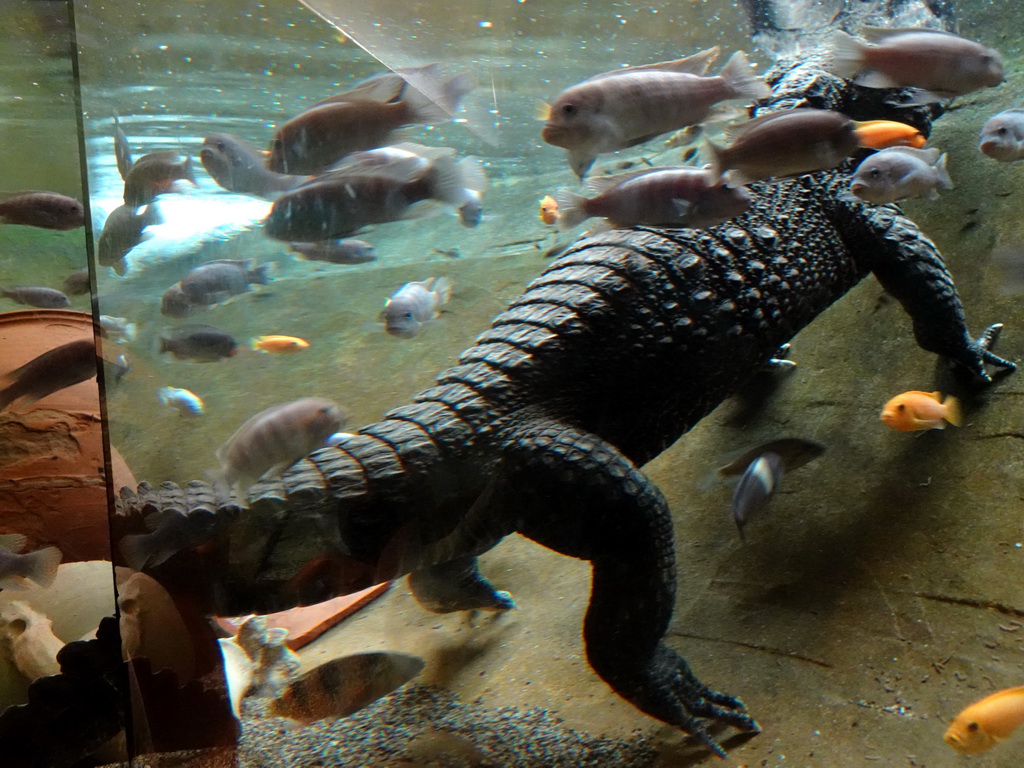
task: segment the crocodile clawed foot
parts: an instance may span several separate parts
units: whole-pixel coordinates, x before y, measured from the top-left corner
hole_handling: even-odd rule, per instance
[[[1016,364],[995,354],[991,351],[998,340],[1004,327],[1002,323],[996,323],[987,327],[984,331],[971,345],[977,357],[970,367],[971,372],[976,379],[980,379],[983,384],[991,384],[995,378],[1000,378],[1016,371]],[[985,365],[992,365],[1001,368],[994,377],[985,370]]]
[[[760,731],[758,723],[745,712],[743,702],[732,696],[712,690],[695,677],[684,658],[666,646],[660,645],[641,682],[640,689],[628,695],[639,708],[660,719],[679,728],[710,749],[720,757],[726,757],[726,752],[708,731],[708,722],[732,726],[742,731],[756,733]]]

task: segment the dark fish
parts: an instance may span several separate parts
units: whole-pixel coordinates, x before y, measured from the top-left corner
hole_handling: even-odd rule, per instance
[[[343,409],[332,401],[322,398],[302,398],[265,409],[250,418],[235,431],[215,453],[221,466],[217,475],[219,483],[243,493],[261,476],[268,473],[277,474],[312,451],[324,446],[328,437],[342,428],[348,416]]]
[[[62,285],[63,292],[67,295],[71,296],[89,293],[91,289],[89,272],[88,268],[83,268],[72,273],[65,279]]]
[[[107,217],[97,243],[97,260],[100,265],[114,268],[121,275],[124,270],[124,257],[143,240],[143,233],[146,227],[160,223],[162,219],[155,205],[148,205],[140,211],[138,206],[125,204],[114,209]]]
[[[428,215],[437,209],[426,201],[442,202],[457,206],[465,203],[463,166],[455,161],[453,155],[445,155],[426,165],[424,158],[418,156],[404,157],[385,164],[348,166],[326,174],[283,195],[275,201],[265,223],[265,234],[276,239],[288,241],[313,242],[349,236],[367,226]]]
[[[162,335],[159,339],[158,353],[168,352],[178,359],[200,362],[214,362],[237,354],[237,343],[232,336],[209,325],[196,325],[194,326],[183,326],[175,330],[169,337]]]
[[[250,284],[266,284],[269,279],[267,274],[270,264],[261,264],[253,269],[251,260],[214,260],[200,265],[189,271],[179,282],[180,288],[190,303],[194,305],[210,305],[222,302],[231,297],[249,291]]]
[[[160,151],[145,155],[135,162],[125,178],[124,191],[124,204],[138,207],[152,202],[158,194],[170,191],[175,181],[184,180],[196,184],[190,157],[186,156],[182,161],[180,153],[173,151]]]
[[[155,511],[144,520],[151,533],[123,536],[119,542],[119,548],[129,566],[136,571],[141,571],[148,567],[154,567],[164,562],[178,552],[199,546],[214,536],[221,524],[214,514],[199,510],[186,515],[172,508],[161,513]]]
[[[776,177],[787,177],[835,167],[859,147],[859,138],[856,132],[857,123],[838,112],[807,108],[799,108],[766,114],[727,129],[726,134],[732,143],[724,149],[708,141],[708,145],[713,157],[713,172],[718,176],[729,170],[727,178],[730,182],[739,184]]]
[[[306,181],[307,177],[277,173],[266,168],[263,154],[240,138],[227,133],[214,133],[205,138],[199,159],[211,177],[221,186],[230,191],[257,195],[262,197],[271,198]]]
[[[56,309],[68,307],[69,303],[68,297],[61,291],[47,287],[35,286],[24,286],[6,290],[0,288],[0,295],[21,304],[42,308],[51,308]]]
[[[56,576],[58,567],[63,555],[57,547],[48,547],[24,554],[18,554],[25,546],[27,538],[20,534],[2,534],[0,538],[0,590],[20,590],[26,587],[26,580],[31,581],[45,588],[52,584]]]
[[[357,264],[369,262],[376,260],[375,247],[366,241],[351,238],[326,241],[309,243],[297,242],[290,243],[289,249],[306,259],[327,262],[335,264]]]
[[[438,62],[418,67],[400,67],[369,76],[361,80],[350,90],[324,99],[314,104],[311,109],[327,104],[356,100],[370,100],[384,102],[394,101],[401,96],[408,80],[414,81],[423,78],[438,80],[443,76],[443,66]]]
[[[380,101],[369,98],[349,98],[323,104],[302,113],[280,127],[273,140],[267,166],[271,171],[290,174],[308,174],[319,173],[349,153],[381,147],[391,143],[397,130],[406,125],[448,122],[462,98],[472,87],[471,79],[466,75],[438,78],[429,72],[418,75],[408,75],[398,100]]]
[[[767,452],[753,460],[744,472],[734,491],[732,502],[732,513],[742,540],[745,526],[752,516],[764,508],[770,499],[784,474],[782,460],[778,454]]]
[[[53,393],[96,376],[97,370],[96,348],[92,339],[69,342],[46,352],[2,377],[13,382],[0,391],[0,411],[5,409],[18,398],[27,398],[24,404],[29,404]]]
[[[204,304],[197,305],[191,302],[183,291],[180,282],[167,289],[162,296],[160,310],[162,314],[173,318],[182,319],[208,307]]]
[[[27,191],[5,196],[0,203],[0,224],[15,224],[62,231],[75,229],[84,225],[84,210],[81,202],[74,198],[47,191]]]
[[[133,165],[133,160],[128,140],[119,123],[118,115],[114,113],[114,143],[116,162],[117,168],[122,179],[126,181],[129,172]]]
[[[823,454],[826,450],[825,446],[816,442],[800,438],[782,438],[763,443],[744,451],[728,464],[721,467],[717,470],[718,474],[724,477],[734,477],[742,474],[755,459],[764,454],[770,452],[779,456],[784,470],[790,472],[808,463]]]
[[[372,652],[348,656],[325,663],[306,673],[290,684],[281,697],[272,702],[269,711],[273,716],[287,718],[301,725],[307,725],[322,719],[346,717],[391,693],[418,675],[425,665],[424,659],[399,652]]]

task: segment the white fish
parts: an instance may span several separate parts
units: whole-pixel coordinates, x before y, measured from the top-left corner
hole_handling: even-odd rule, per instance
[[[766,506],[782,478],[784,472],[782,460],[778,454],[768,451],[752,461],[742,475],[734,491],[732,502],[732,513],[741,537],[745,526],[751,517]]]
[[[196,415],[202,415],[206,409],[203,400],[188,389],[166,386],[157,389],[157,396],[162,403],[175,409],[183,416]]]
[[[980,135],[979,149],[983,154],[1000,162],[1013,162],[1024,158],[1024,109],[1014,108],[1002,112],[989,119],[984,125]]]
[[[330,435],[340,430],[348,416],[341,407],[332,401],[321,398],[304,398],[274,406],[258,413],[249,419],[215,452],[221,465],[215,480],[243,494],[264,474],[276,475],[309,453],[323,446]]]
[[[424,325],[439,316],[441,306],[451,298],[452,282],[447,277],[427,278],[421,282],[411,282],[404,285],[387,300],[379,318],[385,325],[385,329],[389,334],[402,338],[412,338],[420,332]]]
[[[26,579],[46,588],[52,584],[63,555],[57,547],[48,547],[24,554],[17,554],[25,545],[27,537],[20,534],[0,534],[0,589],[9,590],[21,590],[27,588]]]
[[[99,319],[99,323],[103,336],[119,343],[129,342],[135,340],[137,327],[135,323],[131,322],[126,318],[106,315],[101,315]]]
[[[164,404],[172,408],[183,416],[202,416],[206,409],[203,398],[194,392],[176,387],[162,387],[157,390],[157,395]]]
[[[915,197],[927,197],[931,199],[939,199],[938,189],[952,189],[953,185],[946,168],[946,155],[936,148],[918,149],[910,147],[889,147],[866,158],[855,171],[850,190],[857,197],[874,204],[884,204]]]
[[[241,701],[248,691],[250,687],[255,669],[255,664],[244,650],[235,642],[234,638],[219,638],[219,643],[224,664],[225,678],[232,710],[236,718],[241,720]]]

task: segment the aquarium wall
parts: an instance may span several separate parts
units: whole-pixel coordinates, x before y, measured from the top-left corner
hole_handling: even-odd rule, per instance
[[[0,213],[0,744],[11,766],[614,766],[948,764],[982,752],[986,766],[1016,766],[1024,627],[1019,406],[1024,242],[1017,213],[1024,140],[1020,22],[1011,3],[476,2],[140,0],[8,0],[0,5],[0,133],[5,154]]]

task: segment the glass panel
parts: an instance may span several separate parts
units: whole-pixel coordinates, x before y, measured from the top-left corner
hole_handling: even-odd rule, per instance
[[[122,493],[111,527],[126,665],[103,670],[128,693],[126,750],[155,765],[688,765],[711,760],[718,745],[739,765],[769,764],[788,754],[838,765],[949,759],[944,730],[969,702],[1019,682],[1019,541],[1017,478],[1005,461],[1012,379],[983,404],[969,394],[1007,364],[966,340],[960,298],[976,338],[987,322],[1006,321],[1011,352],[1016,305],[981,266],[996,243],[999,264],[1020,260],[1013,168],[977,152],[980,125],[1014,102],[1020,32],[991,5],[930,3],[506,2],[74,0],[98,309],[110,318],[104,350],[109,439],[144,485]],[[834,114],[844,151],[817,142],[806,122],[739,157],[744,133],[726,129],[764,89],[747,77],[740,49],[774,89],[771,107],[832,107],[857,120],[899,120],[948,154],[956,189],[940,184],[938,158],[928,161],[941,194],[900,201],[943,251],[888,209],[860,203],[847,177],[880,139]],[[1009,83],[928,81],[941,66],[929,58],[904,83],[960,95],[946,113],[898,101],[916,94],[880,90],[877,76],[856,86],[826,73],[860,50],[833,33],[867,26],[948,28],[1002,50]],[[656,97],[651,77],[590,81],[590,93],[635,105],[596,123],[602,142],[590,147],[559,122],[588,106],[558,96],[597,74],[698,55],[653,73],[704,73],[712,45],[722,50],[707,72],[738,90],[720,112],[663,122],[685,99]],[[878,423],[883,403],[902,391],[954,393],[970,417],[915,439]],[[735,195],[750,210],[701,221],[684,191],[636,196],[618,186],[653,176],[605,177],[663,166],[689,180]],[[911,314],[920,345],[958,361],[958,378],[932,372],[934,356],[914,352],[911,324],[866,276],[870,269]],[[119,723],[113,698],[93,706],[90,734]],[[1006,736],[1019,719],[1015,693],[1005,716],[978,726]],[[746,449],[736,485],[706,478]],[[741,696],[766,732],[756,738],[739,702],[716,690]],[[992,765],[1015,765],[1011,744],[993,746]],[[16,237],[81,237],[9,227]],[[793,336],[794,371],[778,348]],[[18,19],[44,4],[17,3]]]

